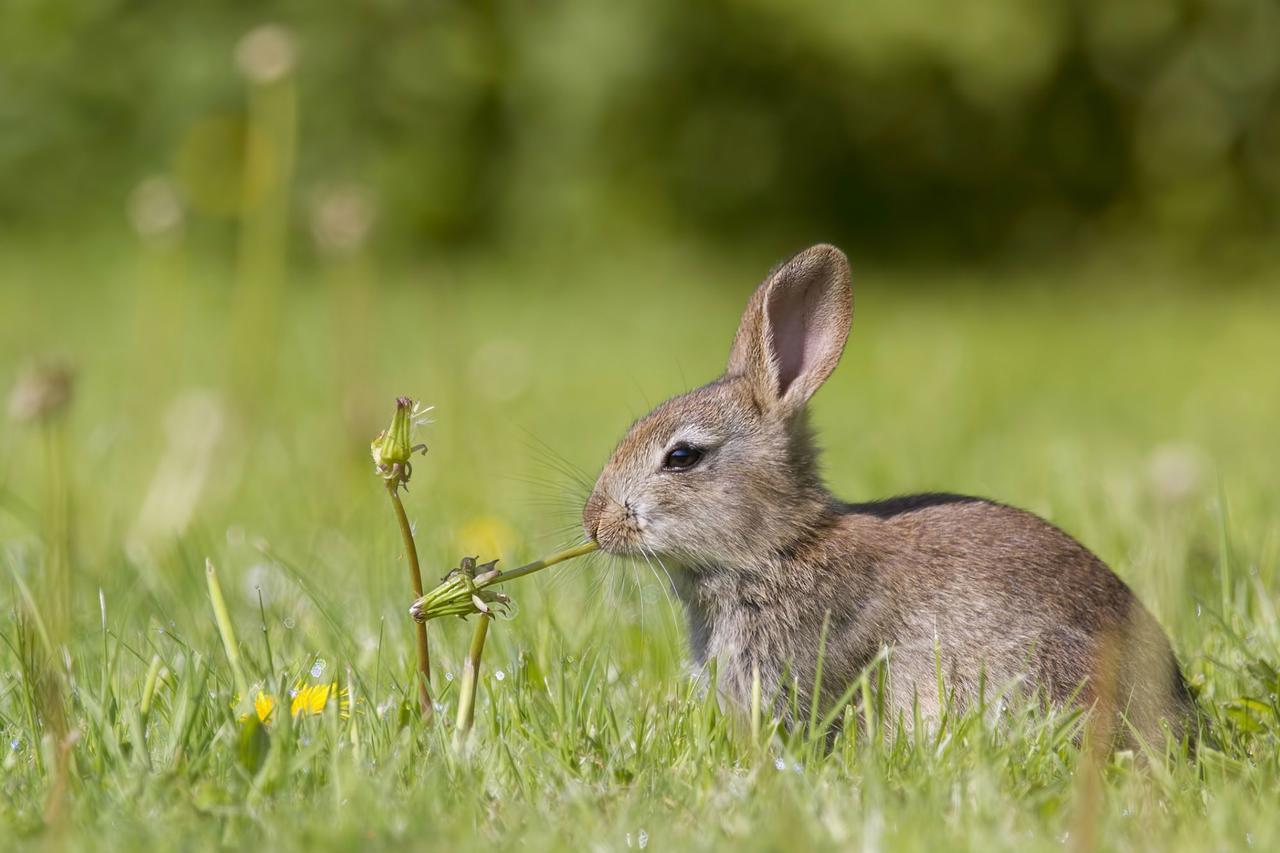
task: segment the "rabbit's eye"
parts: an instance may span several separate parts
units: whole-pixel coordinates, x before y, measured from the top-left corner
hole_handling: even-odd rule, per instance
[[[703,455],[702,450],[686,444],[678,444],[669,451],[664,461],[664,468],[668,470],[686,470],[696,465]]]

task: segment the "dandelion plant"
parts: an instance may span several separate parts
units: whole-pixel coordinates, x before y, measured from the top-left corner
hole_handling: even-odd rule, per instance
[[[426,453],[426,444],[412,444],[413,427],[425,424],[430,407],[423,408],[417,401],[402,396],[396,399],[396,409],[388,429],[378,435],[371,444],[371,451],[376,471],[383,479],[404,542],[405,556],[409,567],[411,586],[419,599],[423,594],[422,576],[412,528],[399,494],[401,488],[407,488],[412,472],[411,456],[416,452]],[[418,668],[419,700],[423,716],[431,716],[433,709],[430,693],[430,661],[428,641],[425,625],[419,623],[416,627],[416,640]]]

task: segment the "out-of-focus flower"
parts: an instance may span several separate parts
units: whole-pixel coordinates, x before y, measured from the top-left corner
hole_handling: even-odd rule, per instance
[[[235,63],[239,71],[252,82],[262,84],[276,82],[292,72],[297,60],[297,45],[295,36],[289,28],[276,24],[267,24],[255,28],[242,37],[235,49]]]
[[[481,516],[472,519],[463,526],[457,536],[457,549],[462,552],[469,552],[504,555],[509,554],[516,538],[515,530],[501,518],[494,516]]]
[[[8,411],[11,418],[18,422],[46,421],[64,411],[71,398],[74,381],[74,372],[67,364],[51,363],[31,366],[21,372],[10,394],[8,405]]]
[[[407,483],[412,473],[411,457],[414,452],[426,453],[426,444],[413,445],[412,440],[413,428],[430,423],[427,415],[434,407],[424,407],[418,402],[403,396],[398,398],[396,410],[388,429],[380,433],[371,443],[371,452],[376,472],[386,480],[401,484]]]
[[[142,181],[130,194],[127,204],[127,210],[130,223],[139,236],[148,240],[166,238],[180,233],[184,222],[184,210],[178,186],[172,179],[164,176],[153,176]]]
[[[374,224],[376,209],[372,194],[366,189],[357,185],[347,185],[326,190],[316,194],[310,212],[310,228],[315,244],[320,252],[331,257],[346,257],[358,252],[363,246]]]

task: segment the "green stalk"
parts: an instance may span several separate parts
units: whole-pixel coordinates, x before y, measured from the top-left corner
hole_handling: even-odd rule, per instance
[[[247,78],[247,126],[239,215],[236,282],[233,307],[232,372],[242,405],[251,411],[271,392],[279,349],[280,304],[287,275],[290,200],[297,146],[297,90],[293,56],[281,57],[277,67],[265,67],[250,57],[241,60],[241,70]],[[247,35],[246,39],[268,40],[275,51],[293,52],[292,35],[277,28],[262,28]]]
[[[161,659],[159,655],[153,655],[145,680],[139,711],[143,726],[145,726],[149,716],[161,666]]]
[[[412,528],[398,493],[399,483],[396,479],[387,479],[386,485],[404,542],[406,559],[409,565],[411,581],[415,595],[421,598],[423,594],[422,576]],[[432,715],[433,707],[429,689],[430,679],[430,661],[428,641],[425,624],[419,621],[416,625],[416,643],[417,649],[419,698],[422,716],[427,719]]]
[[[454,750],[461,749],[474,723],[474,710],[480,666],[488,629],[492,617],[483,613],[478,616],[462,677],[453,741]]]
[[[599,546],[596,542],[592,541],[556,553],[512,570],[504,572],[482,586],[497,585],[523,577],[564,561],[591,553],[597,550]]]
[[[42,719],[53,737],[52,779],[44,810],[44,822],[60,835],[65,828],[68,811],[72,740],[67,704],[71,629],[71,546],[70,493],[65,436],[62,419],[56,415],[42,419],[41,428],[45,452],[47,488],[46,499],[46,562],[44,584],[44,606],[48,640],[47,655],[40,658],[37,696]],[[66,666],[61,662],[66,654]]]
[[[588,554],[597,550],[599,546],[594,542],[588,542],[559,552],[509,571],[492,571],[470,578],[454,572],[443,582],[426,595],[420,595],[411,608],[411,614],[421,622],[449,615],[465,616],[482,612],[475,604],[475,599],[505,603],[505,598],[494,592],[484,592],[488,588],[527,576],[567,560]]]
[[[210,559],[206,559],[206,574],[208,588],[216,622],[232,672],[240,702],[252,704],[252,699],[249,695],[249,688],[241,664],[238,646],[229,614],[217,576],[215,568]]]

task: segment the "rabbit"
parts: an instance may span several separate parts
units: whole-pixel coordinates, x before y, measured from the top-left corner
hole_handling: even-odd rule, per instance
[[[843,503],[825,489],[805,405],[840,361],[852,320],[851,274],[846,256],[834,246],[817,244],[777,266],[750,296],[722,377],[661,404],[631,426],[600,474],[583,510],[583,531],[606,553],[661,561],[685,610],[692,663],[703,673],[714,660],[717,688],[744,711],[756,685],[785,723],[808,719],[814,701],[825,711],[876,661],[885,658],[887,723],[936,722],[947,707],[988,706],[994,692],[1021,693],[1058,708],[1108,706],[1112,741],[1136,735],[1152,747],[1189,734],[1194,705],[1168,640],[1156,620],[1112,570],[1071,536],[1033,514],[992,500],[949,494],[922,494],[864,503]],[[810,696],[822,647],[821,696]]]

